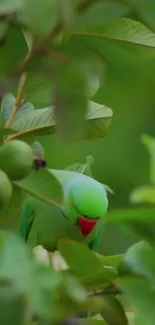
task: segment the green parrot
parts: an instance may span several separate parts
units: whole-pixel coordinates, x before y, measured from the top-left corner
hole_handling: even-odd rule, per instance
[[[39,245],[41,245],[50,252],[57,250],[57,244],[59,239],[66,238],[84,242],[92,250],[96,249],[101,239],[104,229],[103,219],[108,209],[108,200],[106,190],[104,186],[93,178],[78,172],[66,170],[60,170],[48,169],[58,180],[61,184],[64,196],[62,209],[42,202],[33,197],[28,197],[25,202],[22,212],[20,230],[19,229],[21,235],[28,244],[32,247]]]

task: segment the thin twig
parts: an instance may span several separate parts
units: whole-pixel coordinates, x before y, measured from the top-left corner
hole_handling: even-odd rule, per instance
[[[26,73],[22,75],[21,81],[18,91],[15,103],[11,114],[10,115],[10,116],[6,124],[6,128],[10,128],[12,125],[14,119],[20,108],[22,102],[23,96],[23,94],[25,87],[27,79],[27,75]]]

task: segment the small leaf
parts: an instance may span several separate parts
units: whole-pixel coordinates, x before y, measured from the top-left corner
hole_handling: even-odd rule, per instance
[[[35,141],[32,145],[32,147],[33,153],[35,157],[40,157],[38,158],[44,159],[45,158],[44,149],[42,145],[37,141]]]
[[[121,261],[122,261],[124,255],[123,254],[117,255],[108,256],[104,256],[98,253],[96,253],[97,257],[100,259],[104,266],[106,266],[117,267],[120,262]]]
[[[10,93],[6,93],[3,97],[2,101],[1,102],[1,112],[4,122],[6,123],[14,106],[16,100],[14,96]]]
[[[86,10],[83,14],[78,16],[75,22],[75,28],[79,30],[81,26],[85,27],[90,26],[101,26],[104,24],[111,23],[114,19],[114,21],[119,18],[119,17],[124,16],[128,13],[129,9],[124,2],[124,4],[115,3],[115,1],[110,2],[110,3],[102,1],[103,2],[95,3]]]
[[[104,304],[103,305],[103,310],[101,314],[108,325],[128,325],[128,320],[127,318],[123,307],[118,299],[112,296],[104,296],[103,299]]]
[[[28,177],[20,181],[17,181],[13,183],[20,188],[24,190],[33,196],[43,201],[43,202],[61,207],[62,206],[63,198],[63,193],[62,188],[60,184],[53,174],[47,170],[42,170],[38,171],[33,171]]]
[[[141,140],[142,142],[146,147],[149,153],[150,157],[150,179],[151,183],[155,184],[155,138],[152,137],[146,134],[144,134],[141,136]]]
[[[134,189],[130,195],[130,202],[134,204],[141,203],[146,203],[155,204],[155,187],[153,186],[147,185],[149,186],[142,186],[135,189]]]
[[[84,164],[76,163],[71,165],[64,169],[68,170],[84,174],[90,177],[92,177],[92,174],[90,166],[93,162],[93,157],[91,156],[87,156],[86,161],[86,163]]]

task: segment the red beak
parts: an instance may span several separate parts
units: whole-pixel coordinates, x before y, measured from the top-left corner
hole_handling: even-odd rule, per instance
[[[86,237],[94,228],[97,222],[97,220],[85,218],[86,217],[80,217],[78,223],[78,225],[80,229],[83,236]]]

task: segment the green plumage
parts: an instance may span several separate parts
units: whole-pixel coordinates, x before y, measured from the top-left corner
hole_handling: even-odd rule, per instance
[[[93,179],[83,174],[65,170],[49,170],[58,180],[62,185],[64,193],[64,207],[62,212],[60,208],[46,204],[32,197],[28,197],[22,211],[20,231],[21,236],[25,239],[31,247],[38,245],[42,245],[49,251],[56,251],[58,240],[62,238],[69,238],[75,240],[84,242],[92,249],[96,248],[100,241],[104,230],[103,221],[108,205],[108,201],[105,189],[102,185]],[[90,220],[94,218],[98,220],[97,224],[90,234],[84,238],[77,224],[79,220],[79,217],[84,217],[90,219]]]

